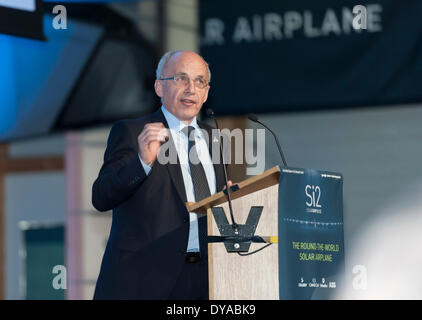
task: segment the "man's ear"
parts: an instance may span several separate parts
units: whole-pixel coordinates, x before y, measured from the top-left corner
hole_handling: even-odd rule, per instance
[[[155,80],[154,87],[156,93],[161,99],[163,95],[163,92],[162,81],[158,80]]]

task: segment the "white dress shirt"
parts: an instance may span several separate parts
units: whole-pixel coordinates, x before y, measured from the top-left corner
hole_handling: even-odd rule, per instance
[[[182,131],[187,125],[178,119],[163,106],[162,105],[161,109],[168,123],[171,135],[174,141],[180,163],[187,199],[188,202],[196,202],[188,158],[188,138],[184,132]],[[216,181],[214,169],[207,143],[197,123],[196,116],[189,125],[200,130],[195,130],[195,145],[197,149],[198,157],[204,169],[211,194],[212,195],[216,193]],[[187,252],[199,252],[198,226],[197,213],[190,213],[190,225],[189,238]],[[144,163],[139,155],[139,158],[147,175],[151,172],[151,167]]]

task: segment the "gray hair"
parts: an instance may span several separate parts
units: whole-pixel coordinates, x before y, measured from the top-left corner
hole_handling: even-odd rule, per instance
[[[184,51],[168,51],[170,52],[166,52],[161,58],[158,64],[156,71],[156,78],[157,80],[163,77],[164,76],[163,73],[164,69],[168,62],[174,54],[179,53]],[[208,82],[212,81],[211,80],[211,72],[208,64],[204,59],[202,56],[200,56],[204,62],[206,66],[208,75]]]

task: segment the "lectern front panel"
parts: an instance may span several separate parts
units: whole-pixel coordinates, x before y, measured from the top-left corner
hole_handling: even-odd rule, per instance
[[[278,244],[275,243],[256,253],[249,255],[240,255],[236,253],[228,253],[223,243],[209,243],[209,265],[210,299],[217,300],[258,300],[262,299],[269,300],[279,300],[279,287]],[[278,236],[278,184],[272,186],[247,195],[232,201],[235,222],[239,224],[245,223],[252,206],[264,206],[263,210],[255,232],[259,236]],[[210,208],[208,210],[208,235],[221,236]],[[251,243],[248,254],[264,246],[264,243]],[[228,220],[231,224],[228,204],[221,205],[225,212]]]

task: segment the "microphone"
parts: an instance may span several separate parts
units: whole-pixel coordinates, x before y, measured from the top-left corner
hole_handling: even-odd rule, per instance
[[[235,231],[236,234],[237,232],[238,226],[234,219],[234,218],[231,199],[230,192],[230,188],[228,184],[227,172],[225,164],[223,151],[222,147],[222,143],[221,139],[222,139],[219,128],[218,123],[215,117],[215,115],[213,109],[209,108],[208,108],[206,112],[208,117],[214,120],[219,136],[219,142],[220,152],[223,163],[223,167],[225,182],[227,193],[228,204],[233,227]]]
[[[267,129],[268,129],[275,139],[279,152],[281,156],[282,160],[284,166],[287,167],[287,164],[283,153],[278,139],[274,132],[266,125],[259,120],[257,116],[253,114],[249,114],[248,117],[248,119],[261,125]]]

